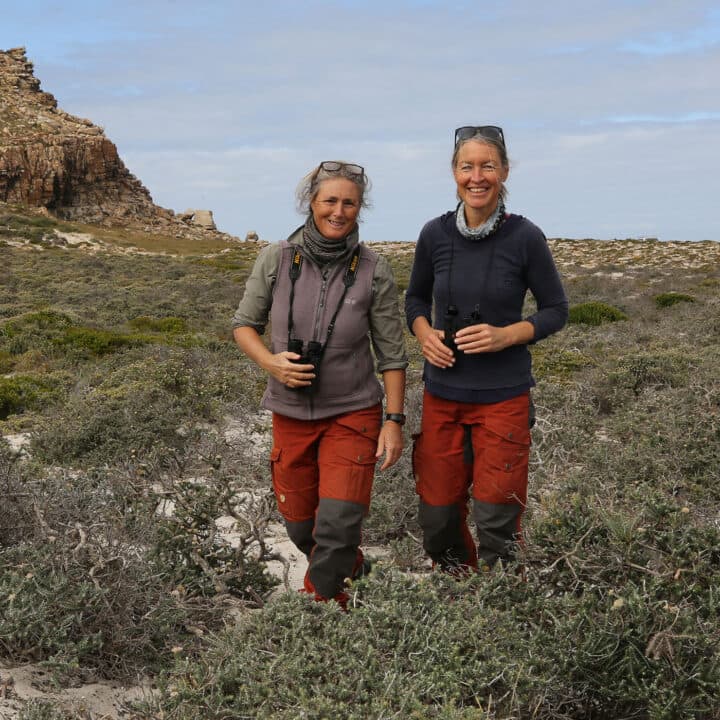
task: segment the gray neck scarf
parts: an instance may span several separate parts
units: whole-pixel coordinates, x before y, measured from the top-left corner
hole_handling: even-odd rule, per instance
[[[456,211],[456,225],[459,232],[465,237],[469,239],[482,239],[495,232],[499,227],[505,218],[505,207],[502,199],[499,199],[497,206],[494,212],[484,223],[477,227],[473,228],[468,227],[465,216],[465,206],[463,202],[460,203]]]
[[[304,247],[308,254],[317,265],[322,266],[336,261],[344,257],[348,249],[357,245],[359,234],[357,226],[345,237],[340,240],[331,240],[322,235],[317,228],[311,214],[306,222],[303,231]]]

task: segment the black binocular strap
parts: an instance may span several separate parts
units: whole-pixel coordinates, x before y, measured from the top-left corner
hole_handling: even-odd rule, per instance
[[[448,270],[447,289],[448,301],[446,313],[454,316],[459,314],[459,309],[453,304],[452,297],[452,272],[454,263],[455,245],[455,238],[451,231],[450,261]],[[484,278],[478,293],[481,299],[486,299],[489,293],[488,286],[492,269],[494,262],[496,246],[496,238],[490,237],[491,246],[490,257],[485,267]],[[479,301],[475,307],[475,312],[479,312],[481,304]],[[455,212],[460,211],[461,202]]]
[[[322,347],[324,351],[334,331],[335,323],[336,319],[341,308],[348,290],[354,283],[357,276],[359,265],[359,258],[361,250],[358,244],[353,252],[345,272],[343,280],[344,288],[334,313],[328,326],[325,342]],[[291,282],[291,289],[289,301],[288,320],[288,345],[292,337],[293,319],[293,305],[295,289],[295,284],[300,275],[302,266],[303,256],[297,248],[294,252],[293,259],[289,269],[289,275]]]

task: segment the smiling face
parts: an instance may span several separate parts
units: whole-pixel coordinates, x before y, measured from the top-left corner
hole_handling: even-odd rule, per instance
[[[480,140],[471,140],[464,143],[459,149],[453,171],[457,187],[458,198],[464,202],[466,219],[468,227],[477,227],[487,220],[496,209],[503,185],[508,175],[508,169],[502,165],[500,155],[495,147]]]
[[[320,183],[319,188],[310,206],[316,227],[323,236],[331,240],[340,240],[347,236],[355,226],[360,207],[360,192],[358,186],[352,181],[342,177],[325,179]]]

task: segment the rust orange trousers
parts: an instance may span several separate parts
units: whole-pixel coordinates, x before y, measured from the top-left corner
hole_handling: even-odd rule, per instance
[[[449,401],[432,395],[426,390],[424,394],[421,430],[414,443],[413,464],[417,492],[420,498],[419,521],[423,531],[424,547],[435,563],[448,570],[477,568],[479,559],[483,566],[493,566],[498,559],[509,560],[521,536],[521,520],[527,501],[528,467],[530,444],[529,414],[530,404],[529,392],[503,402],[483,404]],[[474,540],[468,526],[468,501],[471,497],[478,544]]]
[[[279,510],[283,517],[290,539],[308,557],[309,565],[304,581],[305,590],[320,600],[333,598],[343,603],[346,598],[344,590],[346,579],[355,577],[363,567],[363,555],[360,549],[362,521],[369,509],[376,459],[375,455],[381,423],[381,405],[319,420],[299,420],[273,413],[273,445],[271,460],[273,486]]]

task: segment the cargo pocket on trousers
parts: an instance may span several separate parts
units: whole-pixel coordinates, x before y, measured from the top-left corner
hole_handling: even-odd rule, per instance
[[[279,510],[286,521],[300,522],[312,517],[317,507],[318,498],[316,474],[316,470],[314,466],[287,467],[287,456],[283,458],[282,448],[275,446],[271,451],[270,459],[273,488]]]
[[[375,455],[380,427],[381,414],[379,409],[366,412],[352,413],[337,420],[337,424],[349,432],[340,437],[332,447],[331,472],[327,473],[322,492],[323,496],[359,503],[369,507],[376,463],[377,459]]]
[[[375,469],[377,460],[374,453],[374,447],[371,453],[367,451],[350,450],[346,447],[341,447],[336,453],[332,476],[324,485],[323,496],[358,503],[368,507],[370,503]]]
[[[483,445],[487,481],[482,484],[484,489],[475,488],[474,496],[481,501],[499,503],[526,502],[529,453],[531,442],[529,428],[520,427],[501,418],[491,418],[484,427],[486,433]]]

